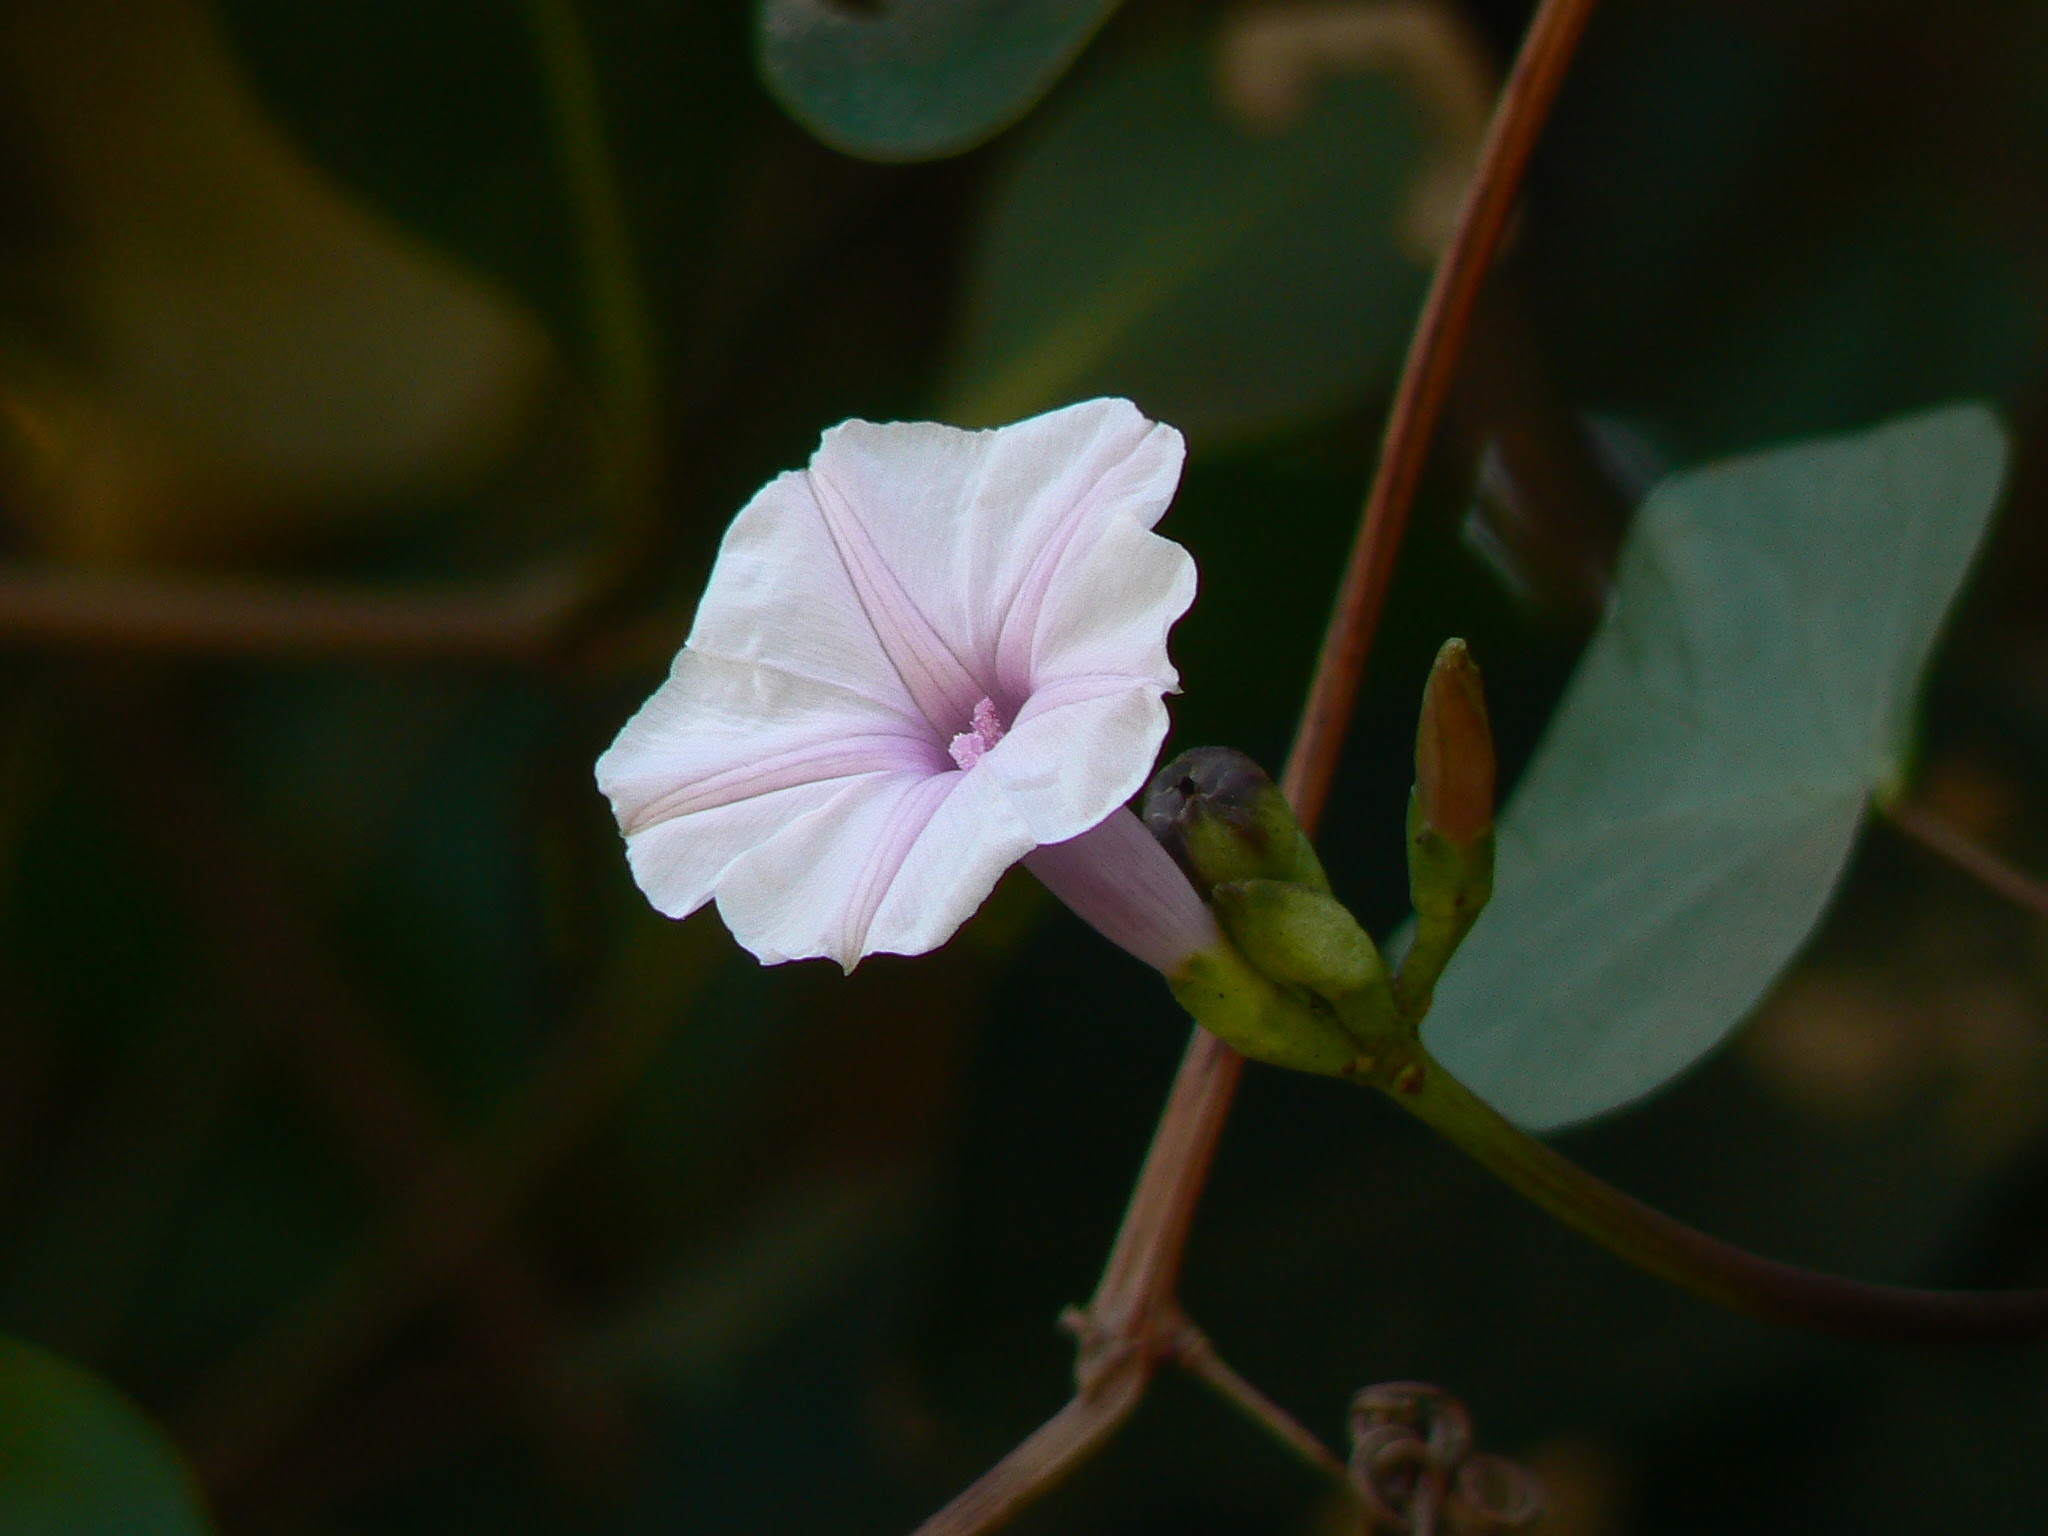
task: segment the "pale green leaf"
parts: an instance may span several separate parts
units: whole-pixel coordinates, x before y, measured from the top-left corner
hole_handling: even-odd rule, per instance
[[[1653,1091],[1712,1050],[1751,1011],[1804,942],[1829,901],[1872,795],[1895,791],[1904,772],[1917,689],[1939,629],[1982,539],[1998,496],[2006,458],[2004,435],[1988,408],[1964,403],[1868,431],[1721,463],[1664,481],[1641,509],[1622,556],[1615,598],[1501,824],[1496,895],[1444,976],[1423,1037],[1449,1070],[1519,1123],[1539,1130],[1596,1115]]]
[[[0,1530],[11,1536],[204,1536],[211,1528],[188,1470],[160,1431],[125,1398],[84,1370],[14,1339],[0,1337]]]
[[[1055,82],[1113,10],[1118,0],[760,0],[757,16],[760,69],[765,83],[788,112],[822,141],[849,154],[885,161],[923,160],[958,153],[983,141],[1027,111]]]
[[[962,425],[991,426],[1087,395],[1125,395],[1202,444],[1342,407],[1390,371],[1411,324],[1426,268],[1401,247],[1416,204],[1441,177],[1431,131],[1408,86],[1384,72],[1319,80],[1299,116],[1281,127],[1241,123],[1222,102],[1212,50],[1193,43],[1111,69],[1078,89],[1036,122],[993,197],[971,257],[966,328],[941,415]]]

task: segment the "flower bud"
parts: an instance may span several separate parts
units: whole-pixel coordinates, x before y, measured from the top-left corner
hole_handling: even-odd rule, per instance
[[[1417,917],[1415,937],[1396,979],[1395,996],[1404,1016],[1415,1023],[1426,1013],[1442,971],[1492,895],[1494,855],[1493,812],[1495,762],[1479,674],[1463,641],[1452,639],[1441,648],[1425,689],[1417,740],[1417,778],[1408,813],[1409,889]]]
[[[1313,849],[1299,828],[1283,793],[1253,760],[1232,748],[1208,747],[1182,753],[1157,772],[1146,793],[1143,814],[1146,826],[1173,856],[1205,899],[1217,884],[1250,879],[1287,880],[1326,892],[1329,885]]]
[[[1259,971],[1280,983],[1315,994],[1329,1003],[1351,1036],[1370,1051],[1385,1045],[1397,1031],[1397,1012],[1386,967],[1374,943],[1348,910],[1332,896],[1296,883],[1256,879],[1217,885],[1211,903],[1226,933]]]
[[[1424,692],[1416,745],[1416,795],[1422,824],[1460,849],[1472,846],[1493,825],[1496,766],[1480,673],[1463,639],[1446,640],[1435,660]]]

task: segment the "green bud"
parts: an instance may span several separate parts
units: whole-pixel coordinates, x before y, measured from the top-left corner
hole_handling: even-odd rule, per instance
[[[1394,994],[1402,1014],[1412,1025],[1427,1013],[1437,979],[1492,894],[1494,850],[1493,817],[1496,767],[1480,675],[1463,640],[1451,639],[1440,649],[1425,688],[1417,734],[1415,786],[1408,811],[1408,855],[1411,899],[1417,915],[1415,939],[1401,965]]]
[[[1328,1009],[1277,983],[1255,967],[1232,944],[1224,943],[1196,954],[1178,974],[1167,979],[1174,996],[1197,1022],[1247,1057],[1283,1067],[1328,1076],[1362,1078],[1375,1064]]]
[[[1145,794],[1143,820],[1205,898],[1217,884],[1250,879],[1284,880],[1328,892],[1328,883],[1314,849],[1300,829],[1282,792],[1251,758],[1230,748],[1208,747],[1181,753],[1156,774]]]
[[[1458,848],[1469,847],[1493,828],[1496,766],[1480,673],[1463,640],[1453,638],[1441,646],[1425,688],[1416,742],[1416,797],[1423,823]]]

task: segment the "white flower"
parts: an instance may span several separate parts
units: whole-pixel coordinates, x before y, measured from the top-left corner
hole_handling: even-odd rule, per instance
[[[826,955],[849,969],[870,952],[919,954],[945,943],[1019,858],[1108,936],[1168,973],[1218,940],[1208,909],[1124,805],[1145,781],[1168,726],[1162,695],[1178,686],[1165,638],[1195,596],[1195,567],[1185,549],[1150,532],[1175,492],[1184,453],[1181,437],[1120,400],[1092,400],[993,431],[851,421],[827,432],[806,470],[783,474],[758,493],[728,529],[690,635],[668,678],[597,763],[598,785],[613,803],[636,879],[659,911],[681,918],[715,897],[733,935],[766,963]]]

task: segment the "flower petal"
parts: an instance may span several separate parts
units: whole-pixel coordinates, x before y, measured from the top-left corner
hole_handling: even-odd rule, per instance
[[[635,880],[656,910],[671,918],[687,917],[711,899],[724,872],[734,861],[812,811],[829,804],[863,779],[819,781],[652,825],[627,836],[627,858]]]
[[[973,674],[926,617],[881,552],[860,511],[830,477],[825,468],[815,463],[805,479],[846,573],[869,620],[875,636],[925,718],[941,738],[950,738],[971,718],[977,702],[988,696],[989,688]]]
[[[985,901],[1004,872],[1033,848],[1037,841],[999,779],[980,765],[963,774],[904,858],[877,912],[866,942],[867,951],[917,955],[942,946]]]
[[[997,778],[1036,843],[1062,843],[1092,828],[1136,794],[1149,775],[1168,728],[1168,714],[1157,685],[1138,679],[1094,676],[1074,679],[1036,692],[1003,739],[978,763],[976,771]]]
[[[1167,634],[1196,598],[1197,576],[1193,558],[1184,547],[1153,533],[1135,517],[1121,511],[1098,521],[1085,545],[1076,541],[1053,572],[1031,638],[1030,668],[1034,694],[1065,681],[1102,673],[1144,679],[1163,691],[1178,691],[1178,675],[1168,656]]]
[[[599,762],[599,779],[626,833],[635,875],[660,910],[682,916],[714,893],[734,935],[765,962],[829,955],[849,969],[867,952],[922,952],[942,944],[985,898],[1005,868],[1038,845],[1068,843],[1104,826],[1142,784],[1168,726],[1161,693],[1176,686],[1165,636],[1195,594],[1191,559],[1151,531],[1178,484],[1182,440],[1123,401],[1093,401],[989,433],[933,425],[847,423],[826,434],[807,471],[778,477],[749,503],[728,531],[688,642],[669,678]],[[1047,866],[1086,883],[1097,860],[1071,847]],[[970,735],[981,747],[958,772],[947,745]]]
[[[844,788],[850,777],[932,773],[951,766],[923,726],[842,688],[750,663],[735,662],[686,648],[677,658],[669,678],[624,728],[597,765],[598,785],[613,803],[636,879],[658,910],[680,917],[704,904],[729,862]]]
[[[737,662],[686,647],[675,659],[669,678],[628,722],[597,765],[598,786],[611,800],[622,831],[630,835],[655,823],[811,781],[879,771],[940,771],[951,767],[947,756],[921,723],[833,685],[757,664]]]
[[[954,772],[936,775],[890,774],[855,780],[825,802],[781,828],[730,864],[718,882],[718,907],[735,938],[765,963],[817,957],[831,957],[849,971],[872,947],[868,937],[877,912],[910,851],[964,775]]]
[[[753,662],[849,692],[912,722],[924,716],[875,630],[803,471],[785,473],[765,486],[737,516],[724,537],[686,645],[690,650],[744,662]]]
[[[1183,458],[1182,439],[1172,428],[1151,423],[1128,401],[1095,399],[992,431],[969,432],[937,424],[848,422],[826,433],[811,469],[857,510],[880,561],[952,655],[983,685],[967,706],[986,693],[1007,718],[1031,691],[1041,611],[1095,543],[1103,526],[1120,520],[1149,530],[1173,497]]]

